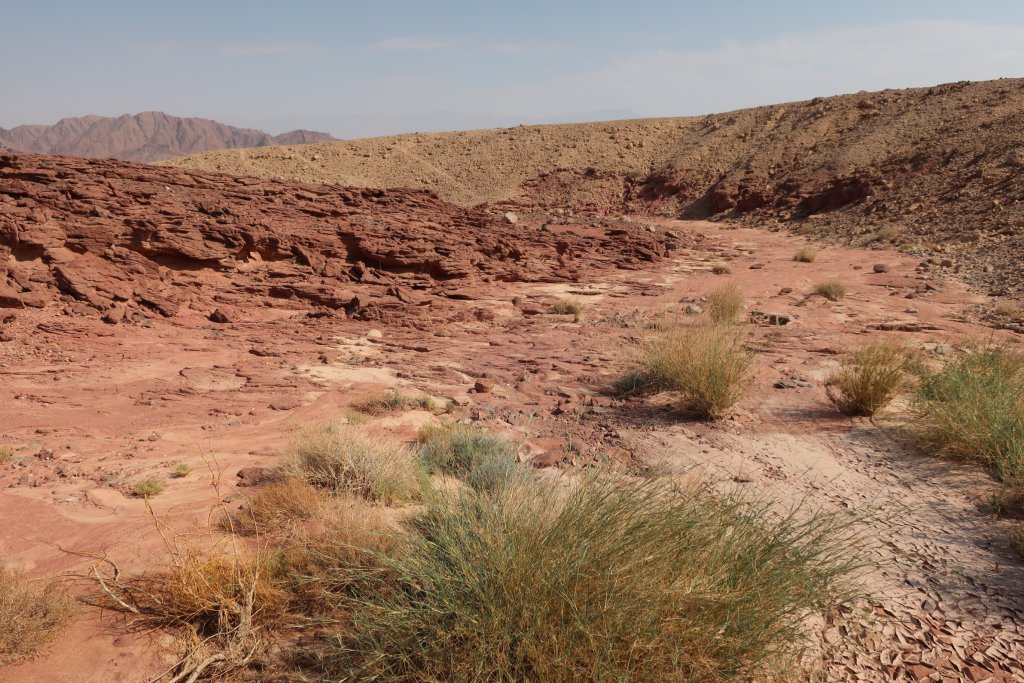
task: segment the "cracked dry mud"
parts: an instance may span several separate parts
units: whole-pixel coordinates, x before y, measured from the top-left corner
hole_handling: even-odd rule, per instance
[[[931,354],[993,332],[971,319],[971,308],[985,300],[955,281],[918,269],[918,260],[892,251],[827,248],[810,265],[790,260],[801,239],[705,222],[651,221],[649,234],[678,241],[680,249],[637,270],[612,261],[589,263],[575,281],[532,282],[473,279],[458,287],[426,291],[408,315],[365,321],[342,315],[307,317],[318,305],[299,297],[264,305],[263,298],[233,298],[230,323],[211,323],[206,316],[215,301],[199,295],[169,319],[141,306],[136,321],[110,325],[93,316],[67,314],[54,306],[21,309],[6,326],[0,361],[7,395],[0,408],[4,439],[16,448],[14,458],[0,466],[0,553],[43,575],[80,568],[81,559],[57,551],[54,542],[75,550],[107,549],[127,570],[152,567],[163,547],[142,502],[125,495],[127,483],[144,476],[165,476],[182,460],[195,464],[193,475],[173,480],[152,507],[180,528],[202,524],[214,498],[210,474],[231,487],[240,468],[273,464],[293,425],[337,418],[359,397],[390,387],[456,401],[456,413],[524,440],[535,464],[574,470],[594,463],[682,478],[700,477],[723,489],[736,488],[781,501],[865,515],[876,564],[866,576],[867,596],[848,614],[820,623],[818,643],[807,656],[811,680],[1024,681],[1024,567],[1008,547],[1006,523],[985,510],[995,484],[983,470],[914,453],[900,441],[905,405],[874,422],[844,418],[832,410],[820,385],[842,351],[875,336],[892,335]],[[756,325],[752,344],[758,350],[755,386],[733,419],[708,426],[674,413],[665,398],[614,400],[606,390],[627,361],[629,344],[645,335],[645,325],[729,279],[741,286],[752,309],[791,317],[788,325]],[[159,638],[119,632],[112,623],[89,619],[77,622],[43,657],[0,671],[2,681],[145,681],[165,666]],[[373,418],[373,423],[405,439],[432,416],[422,410]],[[850,293],[839,303],[808,295],[815,283],[829,276],[844,280]],[[582,322],[546,313],[552,302],[569,293],[585,302]],[[732,274],[713,275],[711,265],[728,261]],[[248,266],[251,282],[274,264]],[[781,379],[798,380],[789,388],[772,388]],[[874,273],[875,263],[887,263],[887,273]],[[539,217],[521,222],[539,230]]]

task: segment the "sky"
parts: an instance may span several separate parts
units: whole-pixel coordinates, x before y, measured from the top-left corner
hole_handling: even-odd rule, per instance
[[[56,122],[61,117],[162,111],[179,116],[199,116],[275,134],[298,128],[326,131],[343,138],[395,133],[656,116],[694,115],[842,93],[1024,75],[1024,1],[889,0],[753,2],[625,0],[476,2],[369,0],[359,2],[314,0],[225,2],[219,1],[0,0],[0,127]]]

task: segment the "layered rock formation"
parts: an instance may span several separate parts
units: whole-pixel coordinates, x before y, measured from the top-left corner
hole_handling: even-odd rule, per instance
[[[660,258],[679,241],[631,226],[562,225],[534,229],[479,210],[453,206],[427,191],[358,189],[261,180],[103,160],[4,154],[0,158],[0,307],[42,307],[61,301],[74,311],[103,313],[116,320],[148,311],[174,317],[184,306],[203,311],[255,298],[272,305],[308,307],[321,313],[367,317],[400,316],[429,301],[424,295],[471,297],[463,291],[476,280],[571,281],[588,268],[623,267]]]

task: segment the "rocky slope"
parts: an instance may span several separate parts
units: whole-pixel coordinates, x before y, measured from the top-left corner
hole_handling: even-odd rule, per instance
[[[689,218],[729,218],[771,223],[778,221],[823,238],[857,244],[890,243],[952,265],[975,283],[1004,294],[1024,291],[1024,274],[1018,256],[1024,246],[1024,78],[975,83],[963,82],[927,88],[854,94],[697,117],[529,127],[458,133],[408,135],[268,150],[234,150],[191,156],[169,162],[173,165],[265,177],[283,177],[370,187],[424,187],[465,206],[486,203],[549,209],[563,207],[602,213],[640,212]]]
[[[633,226],[565,225],[540,230],[526,228],[480,210],[454,206],[423,190],[367,190],[259,180],[112,161],[28,155],[0,155],[0,307],[43,307],[60,300],[79,313],[104,314],[111,323],[150,310],[170,318],[187,305],[207,311],[256,298],[285,306],[290,298],[320,307],[321,313],[373,318],[416,318],[416,310],[429,317],[429,294],[458,298],[461,285],[476,280],[571,281],[595,265],[625,266],[662,257],[678,240]]]
[[[0,151],[15,151],[48,154],[59,154],[149,162],[202,151],[242,147],[248,148],[275,145],[294,145],[333,140],[329,134],[302,130],[292,131],[276,137],[258,130],[237,128],[207,119],[174,117],[160,112],[145,112],[140,114],[115,117],[89,116],[63,119],[52,125],[22,125],[9,130],[0,128]]]

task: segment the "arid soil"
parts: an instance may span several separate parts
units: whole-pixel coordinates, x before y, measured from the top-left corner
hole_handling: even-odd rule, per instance
[[[829,240],[860,246],[871,243],[887,244],[949,264],[983,291],[1018,296],[1024,289],[1024,269],[1020,266],[1024,225],[1024,79],[1006,79],[977,83],[961,82],[927,88],[854,94],[697,117],[542,126],[453,133],[406,135],[287,148],[227,151],[189,156],[167,164],[244,175],[370,187],[414,187],[431,189],[444,199],[467,206],[487,204],[692,218],[740,219],[762,226],[776,223]]]
[[[352,402],[387,387],[452,403],[452,414],[524,441],[524,457],[536,466],[576,472],[595,465],[740,489],[780,502],[855,513],[867,520],[870,552],[879,561],[865,579],[866,596],[851,612],[820,623],[817,646],[808,655],[809,677],[827,680],[1024,681],[1024,567],[1007,543],[1007,524],[987,508],[997,486],[983,470],[918,454],[902,438],[908,407],[900,404],[876,421],[846,419],[832,409],[821,385],[843,351],[877,337],[896,338],[938,360],[967,340],[996,335],[976,317],[987,296],[969,289],[948,269],[893,250],[827,247],[812,264],[790,259],[803,238],[735,225],[647,218],[609,219],[525,211],[515,217],[453,206],[422,190],[364,191],[96,161],[23,156],[0,158],[0,285],[2,289],[0,444],[14,447],[14,456],[0,465],[0,560],[24,566],[38,577],[87,571],[89,555],[106,554],[127,571],[160,567],[167,539],[209,533],[209,509],[222,499],[236,505],[262,469],[275,464],[295,425],[342,419]],[[734,418],[713,424],[694,422],[674,410],[667,397],[617,399],[608,390],[629,361],[632,345],[664,314],[683,315],[711,286],[736,281],[747,297],[757,361],[755,384]],[[85,608],[72,628],[36,659],[0,671],[1,681],[145,682],[171,665],[172,642],[160,634],[127,633],[117,621]],[[373,418],[370,423],[406,439],[437,415],[419,410]],[[168,491],[152,500],[154,519],[129,487],[143,476],[163,479]],[[582,321],[548,313],[551,304],[566,294],[584,301]],[[811,295],[815,283],[840,278],[850,291],[840,303]],[[186,477],[169,476],[182,461],[194,467]],[[713,275],[712,265],[728,263],[731,274]]]
[[[254,148],[275,145],[299,145],[312,142],[324,142],[334,139],[328,134],[298,129],[275,137],[260,130],[233,127],[212,120],[194,117],[178,117],[159,112],[143,112],[135,115],[126,114],[116,117],[90,116],[65,118],[52,125],[20,125],[10,129],[0,128],[0,151],[72,155],[99,158],[113,158],[131,161],[146,162],[168,159],[186,154],[237,147]]]

